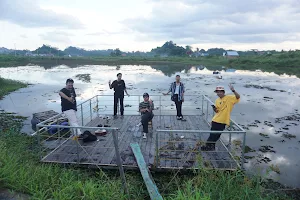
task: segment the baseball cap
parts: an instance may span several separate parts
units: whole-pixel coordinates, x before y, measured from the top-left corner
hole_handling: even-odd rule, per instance
[[[225,90],[223,86],[217,86],[214,92],[220,91],[224,91],[225,93]]]

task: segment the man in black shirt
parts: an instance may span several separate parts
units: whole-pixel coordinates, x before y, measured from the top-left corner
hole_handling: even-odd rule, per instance
[[[61,97],[61,107],[62,111],[66,116],[68,119],[70,125],[73,126],[79,126],[76,114],[77,108],[76,98],[76,94],[75,90],[73,86],[74,82],[72,79],[67,79],[66,82],[66,87],[60,90],[59,94]],[[80,129],[73,129],[73,133],[75,136],[79,136],[81,133]]]
[[[117,80],[116,80],[111,83],[111,81],[109,81],[109,85],[110,89],[114,88],[114,116],[118,115],[117,114],[117,107],[119,99],[120,101],[120,112],[123,117],[124,111],[124,107],[123,103],[124,99],[124,90],[128,96],[130,96],[129,95],[126,89],[125,81],[123,80],[122,79],[122,75],[123,74],[119,73],[117,75]]]
[[[147,138],[146,134],[148,134],[148,122],[151,121],[154,116],[153,112],[152,112],[154,109],[154,105],[152,101],[152,100],[149,99],[149,95],[148,93],[144,93],[143,95],[144,101],[139,104],[139,111],[140,111],[142,115],[141,120],[141,122],[143,126],[143,138],[145,139]]]

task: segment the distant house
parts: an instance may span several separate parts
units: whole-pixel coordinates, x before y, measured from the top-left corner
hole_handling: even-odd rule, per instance
[[[202,55],[201,54],[200,52],[194,52],[193,55],[194,57],[198,57]]]
[[[202,57],[209,56],[209,53],[201,53],[201,55]]]
[[[122,53],[124,54],[122,54],[120,55],[124,57],[128,55],[126,53]]]
[[[227,58],[235,58],[239,57],[239,56],[238,52],[234,51],[227,51],[223,53],[223,56]]]
[[[195,52],[191,55],[194,57],[199,57],[202,56],[200,57],[209,56],[209,54],[207,53]]]
[[[164,58],[169,56],[167,55],[169,54],[160,54],[160,57]]]

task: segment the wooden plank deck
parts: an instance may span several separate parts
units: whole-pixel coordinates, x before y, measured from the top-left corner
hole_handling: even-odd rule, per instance
[[[95,127],[102,125],[119,128],[118,132],[119,147],[122,163],[125,168],[132,168],[139,169],[133,153],[130,147],[130,143],[137,143],[140,147],[147,166],[151,169],[156,165],[156,169],[198,168],[202,167],[226,169],[236,169],[237,165],[227,152],[218,152],[219,151],[226,151],[225,147],[219,142],[217,144],[217,152],[204,152],[200,152],[201,141],[206,141],[208,134],[184,133],[158,133],[156,129],[169,130],[207,130],[211,129],[201,116],[186,116],[186,121],[177,120],[175,116],[154,116],[152,127],[149,127],[149,133],[146,140],[142,138],[142,127],[135,126],[139,123],[141,116],[136,115],[115,118],[110,117],[110,119],[96,118],[87,124],[86,127]],[[117,167],[116,162],[115,152],[112,134],[109,130],[106,136],[97,136],[98,140],[94,142],[84,143],[79,139],[79,142],[69,139],[62,144],[63,138],[60,142],[61,145],[42,159],[43,162],[70,163],[93,165],[97,165],[101,167]],[[156,150],[155,146],[156,140],[158,136],[159,162],[156,164]]]
[[[141,152],[141,150],[138,144],[137,143],[134,143],[130,144],[135,157],[137,161],[138,165],[146,186],[151,199],[152,200],[163,200],[162,196],[161,196],[148,168]]]

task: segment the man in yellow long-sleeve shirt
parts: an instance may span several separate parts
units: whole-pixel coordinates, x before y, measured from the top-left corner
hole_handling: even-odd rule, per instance
[[[215,92],[219,98],[215,101],[215,105],[211,105],[216,113],[212,120],[211,126],[211,130],[214,131],[222,131],[225,129],[226,125],[230,126],[230,115],[234,105],[240,101],[240,95],[237,93],[232,85],[229,85],[230,90],[235,94],[233,95],[225,95],[225,91],[224,87],[220,86],[217,86]],[[209,137],[205,146],[201,147],[201,150],[206,151],[210,151],[215,150],[215,144],[219,138],[220,138],[221,134],[215,134],[211,133]]]

